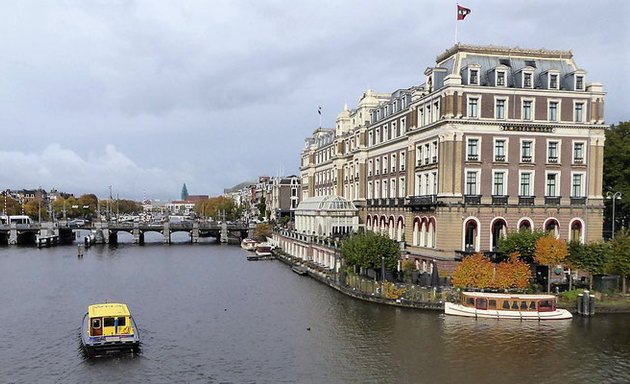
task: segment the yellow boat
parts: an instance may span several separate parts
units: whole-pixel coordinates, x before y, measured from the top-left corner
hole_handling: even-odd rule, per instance
[[[83,347],[88,354],[100,354],[114,352],[138,352],[140,340],[138,328],[126,304],[120,303],[103,303],[101,304],[93,304],[88,306],[88,312],[84,315],[81,333],[81,338]]]

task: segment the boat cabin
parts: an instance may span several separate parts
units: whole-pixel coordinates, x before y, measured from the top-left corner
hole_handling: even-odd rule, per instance
[[[88,306],[88,319],[89,323],[88,336],[92,337],[105,336],[128,335],[133,335],[133,330],[131,316],[126,304],[118,303],[107,303],[103,304],[96,304]]]
[[[466,307],[482,310],[526,311],[537,312],[552,312],[556,310],[556,303],[554,295],[520,295],[498,294],[474,292],[463,293],[462,305]]]

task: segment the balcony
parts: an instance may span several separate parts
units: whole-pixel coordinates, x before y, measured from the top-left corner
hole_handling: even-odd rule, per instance
[[[545,196],[545,205],[560,205],[561,196]]]
[[[436,195],[423,195],[419,196],[412,196],[406,199],[405,205],[412,208],[424,208],[433,207],[437,205],[437,199]]]
[[[464,198],[464,204],[467,205],[480,205],[481,203],[481,195],[465,195]]]
[[[558,162],[558,157],[556,156],[550,156],[549,155],[547,163],[548,162],[550,164],[557,164]]]
[[[577,157],[575,158],[574,158],[573,162],[574,164],[578,164],[580,165],[584,163],[584,159],[581,157]]]
[[[492,204],[495,205],[507,205],[509,196],[507,195],[492,195]]]
[[[532,161],[532,156],[527,156],[523,155],[521,158],[521,162],[524,163],[531,163]]]
[[[479,161],[479,157],[478,154],[468,154],[467,157],[467,161]]]
[[[521,206],[534,206],[535,196],[519,196],[519,200],[518,204]]]
[[[570,204],[573,205],[585,205],[586,203],[586,197],[571,197],[570,200]]]
[[[505,162],[506,158],[506,156],[504,155],[499,155],[495,154],[494,159],[495,162]]]

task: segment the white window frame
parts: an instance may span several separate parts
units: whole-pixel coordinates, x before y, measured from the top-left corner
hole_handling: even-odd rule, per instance
[[[403,135],[405,134],[407,129],[406,122],[406,118],[404,117],[400,119],[400,127],[401,135]]]
[[[535,170],[531,169],[533,170],[519,170],[519,176],[518,195],[524,197],[529,197],[534,196],[533,191],[534,193],[535,187]],[[523,174],[528,174],[530,175],[529,186],[529,192],[527,195],[523,195],[522,192],[522,180]]]
[[[551,90],[558,90],[560,85],[560,75],[558,71],[549,71],[547,74],[547,88]],[[553,76],[555,76],[555,80],[556,82],[555,86],[552,86],[552,80],[551,82]]]
[[[573,164],[584,164],[585,162],[586,145],[586,141],[578,140],[574,140],[572,143],[572,160]],[[580,143],[582,147],[581,152],[582,150],[582,157],[577,159],[576,154],[576,145]]]
[[[531,138],[521,138],[520,141],[519,152],[520,162],[529,164],[531,163],[535,163],[535,139]],[[524,161],[523,146],[524,141],[525,142],[530,142],[531,144],[530,150],[531,154],[531,158],[529,162],[528,161]]]
[[[585,189],[586,172],[581,171],[579,172],[571,172],[571,184],[570,197],[579,198],[584,197],[586,196]],[[580,187],[579,196],[574,195],[574,177],[579,175],[580,177]]]
[[[493,161],[497,162],[506,163],[510,160],[508,158],[509,146],[509,138],[505,137],[495,137],[493,140]],[[497,142],[501,141],[505,142],[504,143],[503,150],[504,152],[503,157],[504,155],[504,160],[499,160],[497,156],[498,156],[496,151],[497,147]]]
[[[574,90],[577,91],[584,91],[585,89],[585,76],[582,74],[575,74],[574,77]],[[578,78],[582,79],[581,80],[581,87],[578,87]]]
[[[575,123],[583,123],[586,121],[586,117],[587,103],[585,100],[574,100],[573,103],[573,119]],[[581,118],[578,119],[577,113],[578,111],[578,106],[581,106]]]
[[[495,73],[495,86],[500,87],[506,87],[507,85],[507,71],[503,70],[496,70]],[[499,84],[499,76],[500,74],[504,76],[502,76],[503,80],[503,84]]]
[[[533,89],[534,87],[534,72],[530,70],[523,70],[521,73],[522,79],[521,77],[522,83],[522,88],[527,89]],[[527,75],[529,76],[530,84],[528,85],[527,86],[525,82],[526,76]]]
[[[481,158],[480,151],[482,139],[483,138],[475,136],[471,136],[466,138],[466,160],[469,161],[480,161]],[[473,140],[477,141],[476,149],[476,153],[475,154],[469,153],[469,142]],[[475,159],[471,157],[476,156],[476,159]]]
[[[402,197],[406,197],[406,191],[405,178],[404,176],[399,178],[399,187],[398,185],[399,191],[399,196]]]
[[[547,139],[546,142],[546,163],[549,164],[560,164],[561,162],[561,149],[562,141],[558,139]],[[550,161],[550,143],[554,143],[553,142],[557,143],[556,150],[557,151],[556,162],[554,162]]]
[[[507,119],[508,105],[508,98],[504,97],[499,97],[495,96],[494,101],[494,115],[495,119],[499,120],[503,120]],[[500,117],[498,116],[499,108],[498,110],[498,105],[499,101],[503,101],[503,105],[502,116]]]
[[[544,187],[544,191],[545,197],[559,197],[560,195],[560,191],[561,175],[560,171],[545,171]],[[549,195],[548,192],[549,192],[548,179],[549,175],[555,175],[555,194],[553,195]]]
[[[468,68],[468,85],[480,85],[480,80],[481,74],[480,67],[478,66],[472,66]],[[473,78],[472,77],[473,71],[476,75],[476,81],[473,82]]]
[[[467,98],[467,117],[471,119],[478,119],[480,118],[481,100],[481,95],[468,95]],[[472,100],[476,100],[476,107],[475,112],[476,112],[474,116],[472,116],[471,101]]]
[[[556,99],[549,99],[547,102],[547,120],[551,122],[560,122],[561,112],[561,104],[560,100]],[[555,113],[556,113],[555,119],[552,119],[551,113],[552,109],[551,108],[552,104],[556,104],[556,109]]]
[[[491,195],[494,196],[507,196],[508,182],[508,170],[506,169],[493,169],[492,172],[491,191]],[[495,179],[495,178],[497,174],[503,174],[503,178],[502,182],[501,187],[503,193],[501,194],[495,193],[496,191],[495,186],[496,188]]]
[[[525,98],[521,100],[521,120],[528,121],[534,121],[535,111],[535,100],[531,98]],[[530,103],[530,114],[529,118],[525,118],[525,105],[526,101]]]
[[[465,168],[464,173],[464,195],[477,196],[481,194],[480,191],[480,179],[481,169],[477,168]],[[468,174],[470,173],[474,173],[475,175],[475,184],[474,188],[475,188],[474,194],[468,193],[469,192],[468,187],[469,183],[468,182]]]

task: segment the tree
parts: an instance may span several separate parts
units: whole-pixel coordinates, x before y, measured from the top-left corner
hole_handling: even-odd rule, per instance
[[[4,192],[5,196],[0,196],[0,205],[1,203],[3,208],[2,212],[7,215],[17,215],[21,214],[21,207],[18,201],[9,196],[7,192]]]
[[[464,288],[489,288],[493,286],[494,267],[491,261],[479,252],[472,255],[465,257],[458,265],[452,276],[452,282],[455,287]]]
[[[557,239],[551,235],[546,235],[536,240],[536,247],[534,255],[534,261],[540,265],[545,265],[548,267],[547,292],[550,292],[550,288],[551,284],[550,279],[551,266],[561,264],[566,258],[568,254],[568,248],[566,242],[563,240]]]
[[[115,201],[116,212],[122,214],[137,214],[143,211],[142,205],[138,202],[132,200],[126,199],[121,199]]]
[[[601,242],[594,242],[585,245],[576,241],[569,242],[568,249],[569,253],[565,261],[573,268],[588,272],[590,274],[589,285],[592,290],[593,276],[595,274],[601,274],[605,272],[606,261],[609,259],[610,248],[608,243]]]
[[[198,216],[205,218],[209,217],[220,218],[223,213],[225,213],[225,220],[231,221],[240,218],[241,210],[236,205],[235,200],[222,196],[214,197],[197,202],[194,209]]]
[[[95,217],[98,205],[98,199],[96,195],[92,194],[85,194],[80,196],[77,200],[78,210],[78,216],[87,217]]]
[[[502,262],[497,265],[493,286],[500,289],[510,289],[508,288],[524,289],[528,287],[531,274],[530,265],[525,262],[519,257],[518,253],[512,253],[507,261]]]
[[[630,223],[630,122],[621,122],[606,129],[606,144],[604,148],[603,175],[603,186],[604,194],[609,191],[620,192],[623,199],[615,201],[615,222]],[[605,228],[612,228],[612,200],[605,198]],[[616,225],[616,228],[621,228],[621,225]]]
[[[272,235],[272,228],[270,224],[266,223],[258,223],[254,229],[254,239],[258,241],[266,241],[267,237],[271,237]]]
[[[359,234],[354,234],[344,240],[341,249],[341,254],[345,262],[350,266],[356,266],[376,270],[380,270],[384,259],[385,268],[388,270],[393,270],[397,267],[400,256],[400,249],[398,243],[388,237],[388,236],[369,231]]]
[[[257,210],[258,208],[259,216],[259,220],[263,220],[266,216],[266,201],[264,196],[262,196],[260,200],[256,205]]]
[[[609,242],[611,251],[608,259],[606,268],[608,272],[621,275],[622,279],[622,293],[626,294],[626,280],[630,272],[630,230],[625,229],[616,233],[614,238]]]
[[[541,231],[532,231],[524,229],[522,230],[509,232],[506,236],[499,239],[499,251],[506,255],[510,255],[513,253],[518,253],[521,259],[528,263],[533,263],[537,240],[545,235],[545,233]]]

